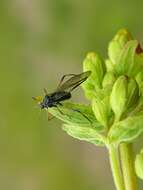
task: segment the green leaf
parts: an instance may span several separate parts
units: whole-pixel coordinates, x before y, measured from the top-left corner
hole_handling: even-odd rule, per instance
[[[137,138],[143,131],[143,114],[140,115],[129,117],[126,119],[122,121],[115,123],[111,128],[108,134],[108,138],[111,144],[112,143],[129,142],[130,142]]]
[[[103,136],[101,134],[97,133],[98,132],[94,129],[86,127],[80,126],[74,126],[65,124],[63,127],[64,132],[65,131],[71,136],[77,139],[86,141],[94,144],[98,146],[103,146],[104,144],[104,140],[105,140]]]
[[[64,103],[63,106],[58,106],[58,108],[48,108],[48,110],[52,115],[68,124],[71,124],[75,126],[79,125],[86,126],[93,128],[100,131],[103,130],[103,126],[97,121],[92,110],[91,106],[79,104],[68,103]]]
[[[131,77],[133,77],[140,71],[142,63],[141,62],[139,59],[139,58],[136,54],[136,50],[138,46],[138,41],[134,40],[130,40],[132,41],[127,42],[127,44],[126,44],[121,52],[119,57],[116,62],[115,69],[118,75],[127,75]]]

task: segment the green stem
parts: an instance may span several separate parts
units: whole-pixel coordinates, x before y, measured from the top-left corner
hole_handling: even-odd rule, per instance
[[[132,144],[122,143],[120,146],[121,161],[123,174],[124,178],[124,181],[126,190],[137,190],[137,185],[135,173],[134,168],[134,158],[133,153]]]
[[[111,146],[107,147],[109,148],[109,154],[110,162],[112,173],[114,179],[115,185],[117,189],[118,190],[125,190],[123,179],[121,172],[120,164],[119,160],[119,156],[117,147]]]

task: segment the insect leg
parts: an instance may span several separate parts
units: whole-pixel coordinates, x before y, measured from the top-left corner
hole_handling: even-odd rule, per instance
[[[62,106],[64,105],[60,102],[56,103],[61,106]]]
[[[53,120],[51,119],[55,118],[52,114],[48,112],[48,121]],[[64,114],[59,108],[56,104],[52,106],[55,107],[56,107],[61,114],[63,115]]]
[[[59,88],[60,87],[62,83],[65,78],[65,77],[72,76],[76,76],[76,74],[66,74],[65,76],[64,74],[60,81],[57,88]]]
[[[56,103],[55,105],[52,106],[55,107],[56,107],[61,114],[64,115],[65,115],[60,109]],[[63,104],[57,103],[60,105],[61,105]]]
[[[78,112],[79,113],[91,123],[92,126],[92,121],[84,114],[80,111],[76,109],[71,109],[74,111]]]
[[[76,109],[72,109],[71,107],[71,110],[79,113],[86,119],[90,122],[91,126],[92,125],[92,121],[84,114],[80,111]],[[64,113],[62,112],[57,105],[54,105],[54,107],[56,107],[61,114],[64,115],[66,114]],[[62,106],[62,103],[58,102],[58,105]],[[65,115],[69,116],[68,115],[68,114]],[[70,116],[69,117],[70,119]]]

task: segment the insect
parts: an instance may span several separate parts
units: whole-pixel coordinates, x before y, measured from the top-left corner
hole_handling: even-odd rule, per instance
[[[45,95],[45,97],[43,98],[39,96],[40,97],[33,97],[33,99],[37,101],[39,104],[41,109],[52,107],[57,107],[58,109],[58,105],[62,106],[62,102],[71,98],[71,92],[75,89],[81,84],[85,81],[86,81],[89,76],[90,76],[91,72],[92,71],[88,71],[78,74],[70,74],[64,75],[61,79],[57,88],[53,93],[48,94],[46,89],[44,89]],[[70,77],[69,79],[64,82],[64,80],[66,77]]]

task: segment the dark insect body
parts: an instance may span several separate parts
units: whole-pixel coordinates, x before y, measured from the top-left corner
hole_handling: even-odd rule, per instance
[[[41,110],[42,109],[50,107],[57,107],[57,105],[61,105],[61,103],[59,102],[70,99],[71,97],[71,93],[69,92],[62,91],[64,92],[55,92],[49,95],[45,95],[44,100],[43,98],[43,102],[40,103]]]
[[[41,109],[47,108],[48,110],[48,107],[57,107],[58,105],[62,105],[62,103],[60,102],[67,100],[71,98],[71,92],[76,88],[82,83],[87,80],[91,73],[91,71],[87,71],[79,74],[72,74],[64,75],[61,79],[59,84],[57,88],[53,93],[49,94],[47,92],[44,88],[45,96],[41,102],[40,101],[40,105]],[[69,79],[64,82],[65,77],[68,77],[71,76]],[[36,101],[36,98],[32,98],[35,99]]]

